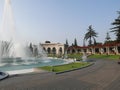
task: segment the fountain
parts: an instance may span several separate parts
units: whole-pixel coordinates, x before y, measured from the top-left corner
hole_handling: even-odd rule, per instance
[[[83,52],[82,60],[85,62],[86,60],[87,62],[87,56],[85,52]]]
[[[0,59],[1,57],[0,62],[3,62],[1,61],[10,58],[8,59],[18,58],[16,59],[21,58],[27,58],[31,57],[35,55],[41,57],[43,56],[44,58],[46,55],[47,54],[43,53],[44,52],[41,46],[39,45],[31,45],[31,47],[30,47],[27,45],[26,44],[23,40],[22,42],[19,37],[17,36],[19,36],[16,32],[14,21],[12,9],[11,5],[11,1],[9,0],[5,0],[5,3],[3,15],[3,19],[1,28],[0,33]],[[31,49],[32,47],[32,51]]]
[[[10,61],[14,63],[18,60],[17,59],[23,58],[27,58],[31,57],[34,52],[32,52],[28,46],[24,41],[21,41],[16,32],[15,27],[13,15],[11,4],[11,1],[9,0],[5,0],[4,10],[3,14],[3,18],[2,25],[0,31],[0,66],[5,64],[1,63],[6,61],[7,63],[8,59],[10,64]],[[42,47],[33,47],[33,51],[34,49],[39,51],[36,51],[39,53],[36,55],[41,54],[41,53],[38,52],[42,52],[41,51]],[[44,55],[42,53],[42,56],[46,56]]]
[[[67,53],[67,52],[66,50],[63,58],[66,59],[68,58]]]
[[[26,42],[19,40],[21,39],[17,36],[19,36],[16,32],[14,20],[13,15],[11,4],[11,1],[9,0],[5,0],[5,3],[3,17],[2,25],[0,31],[0,70],[5,71],[10,71],[17,70],[28,69],[36,67],[49,65],[53,65],[53,61],[55,66],[56,65],[64,63],[64,61],[60,60],[51,60],[47,59],[47,56],[45,52],[40,45],[32,45],[32,43],[29,44],[31,45],[27,45]],[[2,71],[0,76],[4,75],[3,74]]]

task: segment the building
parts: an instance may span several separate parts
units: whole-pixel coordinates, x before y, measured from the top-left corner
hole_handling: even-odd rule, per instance
[[[81,53],[85,52],[89,54],[120,54],[120,43],[116,42],[114,42],[110,43],[100,44],[89,46],[71,46],[67,48],[67,52],[68,54],[77,53]]]
[[[107,55],[112,54],[120,54],[120,42],[111,42],[102,44],[102,43],[96,45],[86,46],[69,46],[69,47],[64,44],[59,43],[55,43],[45,42],[46,43],[42,43],[41,45],[43,48],[45,52],[46,50],[47,54],[62,55],[64,55],[66,51],[68,53],[66,54],[80,53],[87,52],[85,53],[92,54],[109,54]]]
[[[47,54],[62,55],[63,55],[65,50],[65,45],[60,43],[56,43],[47,42],[40,44],[43,48],[46,53],[47,51]]]

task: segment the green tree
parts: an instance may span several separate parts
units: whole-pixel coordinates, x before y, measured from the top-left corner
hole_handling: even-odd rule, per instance
[[[119,16],[118,16],[117,20],[116,18],[115,21],[111,24],[115,26],[114,27],[110,29],[113,30],[110,32],[114,32],[116,36],[116,40],[120,42],[120,11],[118,11]]]
[[[107,41],[110,41],[111,38],[108,32],[107,33],[105,40]]]
[[[66,38],[66,45],[69,46],[68,41]]]
[[[95,29],[94,31],[91,24],[88,28],[88,31],[85,35],[84,40],[84,44],[85,46],[85,41],[89,40],[88,41],[89,45],[96,44],[96,39],[95,39],[97,36],[98,35],[95,31]],[[94,40],[94,44],[93,42]]]
[[[78,46],[77,43],[77,39],[75,37],[74,42],[74,46]]]
[[[65,49],[64,53],[67,52],[68,46],[69,48],[68,40],[66,38]]]
[[[33,53],[33,46],[31,42],[29,47],[31,52]]]

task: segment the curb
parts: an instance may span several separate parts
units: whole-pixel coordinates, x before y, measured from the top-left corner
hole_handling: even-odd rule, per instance
[[[85,68],[93,65],[95,63],[93,63],[87,66],[85,66],[78,68],[73,69],[60,72],[53,72],[56,74],[60,74],[68,72],[77,70]]]
[[[0,72],[1,73],[0,76],[1,74],[0,81],[10,76],[9,75],[9,74],[5,72]]]

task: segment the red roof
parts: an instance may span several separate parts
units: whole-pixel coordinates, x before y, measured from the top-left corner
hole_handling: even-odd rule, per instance
[[[94,48],[100,48],[109,47],[116,46],[120,46],[120,43],[116,42],[112,42],[110,43],[100,44],[89,46],[72,46],[68,47],[68,51],[70,49],[81,49]]]

